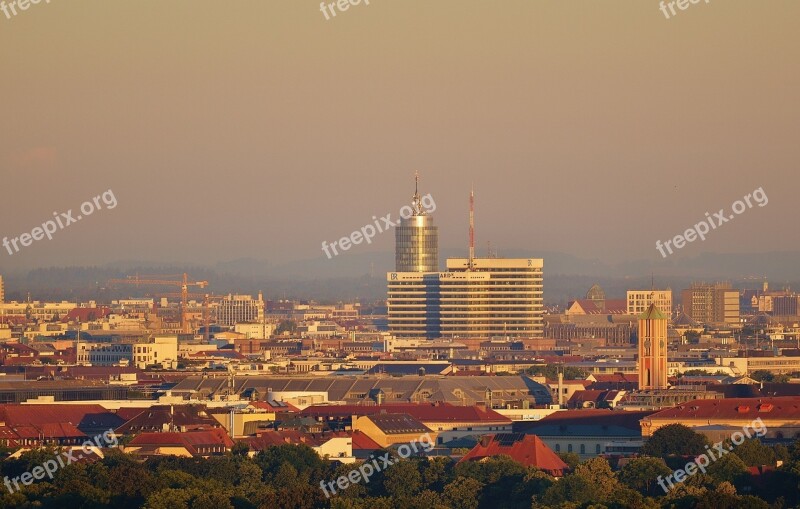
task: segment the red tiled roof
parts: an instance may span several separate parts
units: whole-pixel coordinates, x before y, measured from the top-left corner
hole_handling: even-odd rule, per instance
[[[94,427],[113,426],[120,425],[114,414],[100,405],[90,404],[3,404],[0,408],[0,420],[10,426],[27,425],[34,425],[40,427],[45,424],[60,423],[68,423],[76,427],[82,424]]]
[[[88,322],[104,318],[112,312],[108,307],[100,307],[98,308],[73,308],[66,316],[61,319],[61,322],[66,323],[71,321]]]
[[[7,425],[0,426],[0,441],[11,447],[21,446],[24,441],[37,442],[56,440],[60,442],[63,440],[69,441],[76,440],[84,440],[89,437],[74,426],[68,423],[49,423],[40,426],[30,425],[9,426]]]
[[[458,462],[473,461],[481,461],[494,456],[505,455],[509,456],[515,461],[525,466],[534,466],[554,476],[562,476],[568,467],[543,441],[536,436],[511,433],[487,435],[482,437],[480,442]]]
[[[143,408],[137,407],[121,407],[115,411],[115,414],[122,418],[126,423],[143,412]]]
[[[10,430],[13,432],[20,438],[25,439],[32,439],[37,440],[40,438],[40,434],[39,429],[34,426],[30,425],[21,425],[19,426],[15,426]]]
[[[477,406],[458,406],[447,403],[390,403],[381,405],[316,405],[307,407],[300,414],[317,417],[349,417],[355,415],[359,416],[380,414],[381,412],[402,413],[408,414],[420,421],[427,422],[460,422],[511,423],[510,419],[488,408]]]
[[[229,450],[234,444],[233,440],[229,437],[223,429],[208,430],[180,432],[151,432],[141,433],[133,438],[128,445],[131,447],[152,448],[157,447],[183,447],[193,455],[198,455],[198,447],[218,447],[223,446]]]
[[[48,423],[40,426],[40,429],[44,438],[84,438],[87,436],[71,423]]]
[[[539,425],[550,424],[558,425],[581,424],[617,425],[634,429],[640,429],[639,420],[654,413],[651,411],[618,411],[607,409],[580,409],[572,410],[558,411],[548,415],[534,423]]]
[[[362,432],[358,430],[352,432],[352,446],[353,450],[378,450],[382,448],[380,444],[379,444],[373,440],[368,436]]]
[[[704,419],[709,421],[717,420],[769,418],[774,419],[800,419],[800,396],[778,397],[738,398],[695,400],[651,414],[650,419],[673,419],[679,422],[683,419]]]
[[[29,357],[38,355],[38,351],[26,345],[19,343],[11,342],[3,343],[0,347],[4,350],[8,350],[12,351],[16,354],[21,356],[25,356]]]

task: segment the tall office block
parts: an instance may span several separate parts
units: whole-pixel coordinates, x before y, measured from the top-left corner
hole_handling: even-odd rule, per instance
[[[390,332],[397,337],[434,339],[440,337],[439,296],[439,284],[440,272],[394,272],[387,274],[388,303],[388,323]]]
[[[667,389],[667,317],[657,308],[655,304],[651,304],[647,311],[640,316],[638,322],[639,332],[638,336],[639,390],[652,389]]]
[[[693,283],[691,287],[682,291],[682,303],[684,313],[697,322],[701,323],[728,326],[738,325],[740,320],[739,295],[738,290],[732,289],[729,282],[715,284]]]
[[[470,263],[470,258],[453,258],[447,260],[447,272],[440,275],[439,300],[440,328],[442,337],[457,338],[528,337],[541,337],[543,333],[543,259],[531,259],[473,258]]]
[[[470,258],[453,258],[446,261],[448,271],[423,273],[413,272],[395,272],[387,274],[388,300],[388,320],[391,333],[397,337],[438,338],[542,337],[543,333],[543,259],[529,259],[474,258],[470,269]]]

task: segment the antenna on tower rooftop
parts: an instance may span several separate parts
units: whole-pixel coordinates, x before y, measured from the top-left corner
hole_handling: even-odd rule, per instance
[[[412,204],[413,214],[416,216],[424,214],[418,190],[419,176],[419,172],[415,170],[415,192],[412,198]]]

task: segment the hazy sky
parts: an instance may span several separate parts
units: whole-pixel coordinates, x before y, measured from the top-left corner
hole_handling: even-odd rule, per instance
[[[326,21],[315,0],[194,1],[53,0],[33,6],[9,20],[0,12],[0,183],[0,236],[15,237],[54,217],[111,188],[118,204],[113,210],[101,210],[10,256],[0,247],[0,271],[38,266],[105,263],[120,260],[211,262],[248,257],[280,262],[324,256],[320,243],[340,238],[409,202],[413,190],[413,171],[422,172],[422,192],[433,194],[442,248],[466,247],[468,193],[474,183],[479,254],[490,239],[497,248],[559,251],[604,259],[660,259],[654,241],[668,239],[761,186],[770,204],[750,210],[675,256],[695,256],[705,251],[724,252],[800,250],[796,224],[800,120],[800,31],[800,1],[714,0],[693,5],[668,20],[652,0],[434,0],[372,0]],[[393,250],[393,232],[344,253]]]

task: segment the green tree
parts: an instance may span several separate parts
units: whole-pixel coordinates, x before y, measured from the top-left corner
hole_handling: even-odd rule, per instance
[[[558,364],[549,364],[544,366],[534,366],[525,370],[525,374],[533,376],[543,376],[548,379],[553,380],[558,379],[558,373],[563,372],[564,380],[586,379],[588,372],[575,367],[565,366]]]
[[[444,498],[448,507],[455,509],[478,509],[478,504],[479,496],[483,486],[481,482],[472,478],[459,476],[444,487]]]
[[[621,482],[630,488],[638,491],[646,495],[656,494],[658,485],[657,480],[659,476],[664,477],[671,475],[672,471],[661,458],[642,457],[632,459],[623,466],[619,473],[619,478]]]
[[[410,498],[417,494],[421,489],[422,485],[422,478],[415,462],[402,460],[389,467],[385,472],[384,487],[389,495],[394,498],[405,499]]]
[[[707,469],[708,474],[716,483],[725,483],[723,482],[735,483],[742,480],[743,476],[747,474],[747,466],[742,459],[735,455],[729,453],[712,462]]]
[[[618,481],[607,460],[603,458],[597,457],[589,460],[577,466],[575,470],[575,475],[586,480],[586,482],[596,486],[601,496],[601,500],[607,500],[612,492],[618,488]]]
[[[421,469],[423,486],[428,489],[441,493],[445,485],[453,479],[452,472],[452,467],[454,463],[452,459],[445,457],[435,457],[425,461],[420,464]]]
[[[235,443],[231,449],[231,453],[235,456],[247,456],[250,450],[249,444],[245,440],[240,440]]]
[[[775,465],[776,459],[776,454],[773,448],[765,445],[757,438],[746,440],[742,443],[734,448],[732,452],[737,456],[742,459],[747,466]]]
[[[304,444],[295,445],[291,444],[287,444],[274,447],[270,447],[258,453],[254,458],[255,462],[259,465],[264,473],[265,480],[276,473],[281,466],[285,464],[289,464],[300,474],[308,473],[312,477],[317,477],[322,478],[321,473],[328,468],[325,463],[313,449]]]
[[[534,499],[534,508],[543,508],[562,507],[563,504],[570,503],[575,504],[571,507],[579,507],[584,504],[603,501],[603,490],[598,486],[589,482],[584,478],[575,474],[570,474],[563,478],[546,490],[542,496]]]
[[[167,488],[157,492],[148,497],[145,509],[189,509],[189,503],[191,499],[191,495],[188,490],[180,488]]]
[[[560,459],[570,467],[573,471],[581,461],[580,455],[576,453],[572,452],[560,452],[556,454],[560,457]]]
[[[728,483],[722,483],[713,491],[709,491],[699,498],[696,507],[699,509],[769,509],[769,504],[762,500],[751,496],[738,496],[734,487]]]
[[[750,378],[760,382],[766,382],[785,383],[790,380],[790,376],[786,374],[776,374],[768,370],[756,370],[750,374]]]
[[[280,335],[285,332],[288,332],[293,335],[296,332],[297,326],[296,322],[292,320],[282,320],[278,325],[275,331],[275,335]]]
[[[663,457],[672,455],[687,456],[696,456],[705,452],[705,446],[710,445],[708,439],[703,435],[696,433],[686,426],[678,423],[661,427],[655,431],[645,444],[642,449],[643,454],[656,457]]]

